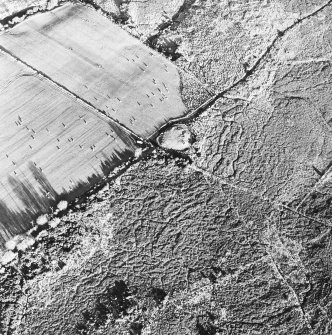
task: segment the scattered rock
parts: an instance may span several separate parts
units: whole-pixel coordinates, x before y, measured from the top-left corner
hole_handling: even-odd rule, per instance
[[[48,223],[48,215],[46,214],[42,215],[40,215],[37,219],[36,221],[37,225],[44,225]]]
[[[65,200],[63,200],[59,202],[57,206],[57,208],[61,211],[66,210],[68,206],[68,202]]]
[[[27,237],[23,239],[20,243],[17,244],[17,249],[23,251],[29,248],[35,244],[35,239],[33,237],[27,236]]]
[[[59,224],[61,220],[59,218],[55,218],[49,222],[50,227],[54,228]]]
[[[10,240],[5,243],[5,245],[6,249],[10,250],[14,250],[15,249],[17,244],[17,240],[14,238]]]
[[[22,235],[18,235],[14,236],[11,240],[8,240],[5,244],[6,249],[10,250],[14,250],[17,246],[20,243],[24,240],[24,236]]]
[[[140,149],[136,149],[135,152],[135,158],[139,158],[142,154],[143,152],[142,148],[138,148]]]
[[[186,125],[180,124],[174,126],[167,130],[158,137],[157,140],[158,144],[162,147],[167,149],[183,151],[189,149],[191,146],[192,141],[192,137],[191,133],[189,129]]]
[[[48,237],[48,231],[46,230],[42,230],[44,231],[41,231],[38,235],[37,239],[40,240],[46,237],[47,235]]]
[[[16,258],[17,254],[12,251],[8,251],[6,252],[5,252],[1,259],[2,266],[3,265],[4,265],[8,264],[14,260]]]

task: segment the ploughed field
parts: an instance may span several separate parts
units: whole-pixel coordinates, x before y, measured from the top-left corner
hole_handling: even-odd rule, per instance
[[[79,196],[110,172],[118,165],[134,156],[142,141],[154,135],[167,121],[185,115],[186,108],[182,101],[180,91],[180,78],[175,66],[131,36],[94,10],[81,5],[67,4],[50,12],[33,16],[0,36],[0,138],[0,245],[13,236],[30,228],[33,220],[39,215],[47,212],[61,199],[71,200]]]

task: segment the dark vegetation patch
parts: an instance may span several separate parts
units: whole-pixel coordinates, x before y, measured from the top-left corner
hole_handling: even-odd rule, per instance
[[[0,19],[0,24],[9,28],[14,26],[17,18],[22,18],[28,15],[29,11],[33,9],[33,6],[30,6],[30,7],[23,9],[8,16],[1,20]]]
[[[120,15],[115,15],[112,13],[108,12],[102,8],[92,0],[78,0],[78,2],[79,2],[90,5],[91,6],[96,10],[98,10],[102,12],[105,16],[110,16],[117,24],[124,25],[128,23],[130,19],[130,17],[122,4],[119,7],[119,9]],[[128,1],[126,1],[119,1],[124,3]]]
[[[228,273],[222,269],[221,268],[216,266],[212,266],[212,267],[208,269],[205,271],[201,271],[200,274],[201,274],[203,278],[205,278],[209,279],[212,284],[216,283],[217,279],[219,275],[224,276]]]
[[[152,287],[139,290],[135,287],[129,287],[124,280],[119,280],[114,282],[113,286],[107,288],[104,293],[97,298],[92,308],[83,312],[80,319],[76,324],[75,329],[77,335],[90,335],[94,334],[98,331],[107,331],[108,327],[116,327],[116,321],[121,319],[122,329],[126,331],[131,335],[140,335],[147,321],[149,313],[156,307],[161,304],[167,294],[163,289],[156,287]]]
[[[143,327],[142,323],[134,322],[133,321],[130,325],[129,330],[130,335],[140,335],[142,331]]]
[[[158,33],[153,35],[148,38],[146,42],[148,46],[156,50],[172,60],[175,61],[183,55],[177,51],[179,46],[177,42],[168,38],[166,38],[162,35],[165,30],[175,31],[184,18],[184,17],[189,11],[192,6],[195,2],[195,0],[185,0],[183,4],[179,9],[177,13],[168,21],[162,23],[159,27]]]
[[[206,312],[206,314],[197,317],[196,324],[196,328],[199,335],[216,335],[218,330],[218,329],[213,323],[215,319],[215,316],[212,314],[208,312]]]
[[[36,236],[36,242],[30,252],[22,251],[18,251],[19,260],[15,267],[24,280],[32,279],[41,274],[51,271],[57,271],[62,269],[66,265],[65,260],[69,252],[80,246],[79,245],[81,240],[88,234],[91,236],[99,236],[99,231],[94,227],[83,225],[80,221],[68,219],[60,221],[60,222],[56,229],[48,229],[43,236],[43,232],[38,236]]]
[[[76,333],[80,335],[85,335],[94,334],[95,331],[105,326],[108,321],[114,324],[116,320],[125,316],[128,315],[128,309],[136,305],[135,296],[135,289],[130,289],[124,281],[120,280],[121,281],[116,281],[112,287],[108,287],[105,293],[98,297],[93,308],[91,310],[87,310],[82,313],[81,321],[76,324]],[[130,325],[130,329],[131,334],[139,334],[138,329],[142,329],[136,323]]]
[[[163,289],[155,287],[153,287],[150,292],[150,293],[154,300],[157,304],[161,304],[164,299],[165,298],[167,294]]]
[[[169,58],[173,61],[175,61],[183,55],[177,51],[179,46],[179,44],[173,40],[166,38],[162,38],[158,35],[153,35],[147,39],[147,45],[153,49],[163,54],[168,58]]]

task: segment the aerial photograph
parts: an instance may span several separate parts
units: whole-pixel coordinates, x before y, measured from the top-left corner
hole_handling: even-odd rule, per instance
[[[332,335],[332,0],[0,0],[0,335]]]

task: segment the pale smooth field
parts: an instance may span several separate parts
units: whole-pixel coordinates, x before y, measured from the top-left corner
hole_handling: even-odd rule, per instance
[[[86,191],[92,184],[99,180],[123,159],[133,155],[137,146],[132,135],[122,129],[108,118],[97,112],[22,64],[14,60],[6,54],[0,54],[0,108],[1,112],[0,133],[1,140],[0,145],[1,161],[0,178],[0,243],[7,238],[25,230],[31,225],[29,221],[36,215],[48,211],[50,206],[63,197],[70,200]]]
[[[179,93],[180,89],[180,77],[175,66],[166,59],[146,46],[109,20],[92,9],[81,5],[67,4],[50,12],[36,15],[28,19],[0,36],[0,45],[7,51],[13,54],[57,83],[74,94],[82,98],[99,110],[125,126],[140,136],[147,138],[156,133],[160,127],[169,120],[183,116],[187,111]]]

